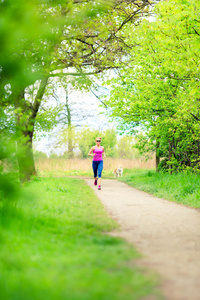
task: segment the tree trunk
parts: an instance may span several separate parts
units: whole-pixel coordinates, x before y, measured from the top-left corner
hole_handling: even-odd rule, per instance
[[[28,181],[31,179],[31,176],[36,175],[36,172],[34,160],[32,148],[32,141],[33,131],[22,131],[22,135],[20,139],[18,139],[17,144],[17,155],[19,171],[19,177],[21,182]]]
[[[158,154],[159,144],[159,142],[157,142],[156,145],[156,172],[158,172],[158,166],[160,162],[160,158]]]
[[[172,157],[173,144],[170,140],[169,142],[169,163],[171,161]],[[170,163],[169,166],[170,174],[172,174],[172,166]]]
[[[68,149],[67,154],[68,158],[73,158],[73,149],[72,132],[71,116],[71,112],[68,99],[68,94],[66,90],[66,101],[67,117],[67,124],[68,128],[67,126],[68,142]]]
[[[25,181],[30,180],[32,176],[36,174],[36,171],[34,161],[32,146],[33,137],[35,121],[41,102],[48,81],[47,77],[41,80],[39,88],[33,104],[25,100],[24,91],[21,91],[16,98],[15,102],[15,106],[16,112],[15,112],[17,135],[18,135],[17,142],[17,157],[19,169],[19,173],[20,181]]]
[[[68,126],[68,158],[73,158],[73,149],[72,134],[72,130],[71,126]]]

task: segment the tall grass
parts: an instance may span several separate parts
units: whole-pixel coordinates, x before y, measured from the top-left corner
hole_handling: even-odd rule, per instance
[[[84,172],[91,172],[91,166],[92,162],[91,158],[85,159],[74,159],[54,158],[37,158],[35,164],[36,162],[36,168],[38,171],[45,172],[43,171],[50,172],[71,172],[76,171],[77,173]],[[155,167],[155,160],[154,158],[150,159],[147,161],[143,158],[131,159],[123,159],[105,158],[104,161],[104,171],[107,172],[113,172],[113,171],[116,167],[121,166],[124,168],[130,168],[151,169]]]
[[[196,174],[187,172],[187,173],[181,172],[183,173],[172,174],[159,172],[155,172],[155,170],[128,169],[127,169],[126,168],[123,178],[119,180],[127,183],[132,186],[144,191],[148,192],[158,197],[160,197],[182,204],[196,208],[200,208],[200,176]]]

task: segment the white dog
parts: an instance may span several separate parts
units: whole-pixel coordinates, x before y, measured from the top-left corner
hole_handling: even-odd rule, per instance
[[[114,173],[114,176],[115,178],[121,176],[122,178],[123,173],[123,169],[120,165],[120,167],[116,168],[113,173]]]

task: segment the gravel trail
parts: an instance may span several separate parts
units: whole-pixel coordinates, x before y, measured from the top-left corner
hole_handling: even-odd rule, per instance
[[[167,300],[200,300],[200,211],[180,205],[163,199],[157,198],[147,193],[138,190],[116,180],[102,180],[102,190],[99,191],[93,184],[93,180],[85,179],[86,183],[91,187],[102,202],[109,213],[120,225],[121,231],[112,234],[125,238],[129,242],[134,244],[135,246],[144,257],[138,261],[140,265],[153,269],[161,276],[161,289],[164,295]]]

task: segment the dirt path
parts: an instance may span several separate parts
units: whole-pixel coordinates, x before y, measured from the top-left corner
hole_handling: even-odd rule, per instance
[[[200,212],[194,209],[189,208],[153,196],[133,188],[123,183],[113,180],[103,180],[103,186],[101,191],[98,191],[91,179],[86,179],[86,182],[95,192],[113,218],[120,224],[121,230],[117,235],[124,238],[135,245],[138,250],[143,254],[143,258],[140,260],[140,264],[155,270],[162,276],[162,290],[167,300],[200,300]]]

